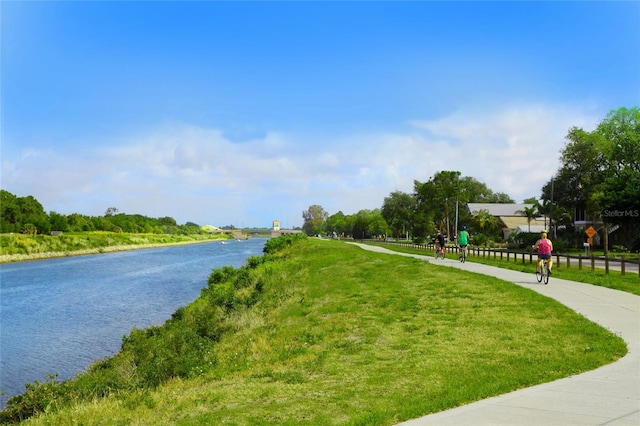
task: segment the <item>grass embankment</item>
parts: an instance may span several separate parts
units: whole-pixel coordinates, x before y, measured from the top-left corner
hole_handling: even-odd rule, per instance
[[[223,234],[192,234],[188,235],[172,234],[147,234],[119,233],[97,231],[93,232],[65,233],[59,236],[41,235],[34,236],[19,234],[0,234],[0,263],[14,262],[50,258],[101,253],[137,249],[156,247],[160,246],[212,241],[222,239],[230,239],[230,236]]]
[[[590,268],[590,262],[585,258],[582,269],[578,269],[577,260],[573,259],[571,265],[568,269],[565,263],[558,264],[554,258],[553,274],[552,279],[556,278],[586,283],[627,292],[636,295],[640,295],[640,278],[635,265],[633,270],[628,270],[624,276],[618,271],[611,269],[607,275],[604,269],[597,268],[592,272]],[[466,261],[481,263],[492,266],[534,274],[536,269],[537,255],[533,257],[533,263],[529,263],[528,255],[524,264],[519,256],[516,260],[512,255],[511,260],[507,260],[505,256],[502,260],[498,258],[477,256],[469,254]],[[414,248],[390,244],[379,244],[385,248],[399,252],[433,256],[433,251],[422,248]],[[458,260],[458,254],[449,250],[445,256],[450,259]]]
[[[98,364],[64,390],[64,398],[43,405],[42,410],[51,412],[27,422],[34,425],[104,424],[203,425],[207,424],[268,425],[388,425],[525,387],[580,373],[617,360],[627,352],[623,340],[560,304],[524,288],[497,279],[435,265],[412,258],[374,253],[337,241],[303,239],[275,254],[251,259],[239,270],[228,267],[213,272],[201,298],[178,312],[164,326],[145,331],[135,331],[123,341],[124,352]],[[101,389],[106,397],[85,402],[84,389]],[[36,394],[22,402],[38,399]]]

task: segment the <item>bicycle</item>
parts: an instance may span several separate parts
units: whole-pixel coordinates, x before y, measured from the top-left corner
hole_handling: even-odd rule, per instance
[[[466,260],[466,246],[464,247],[460,247],[460,252],[459,259],[461,263],[464,263]]]
[[[549,275],[548,263],[549,259],[542,259],[541,268],[540,270],[536,270],[536,277],[538,282],[540,282],[544,281],[544,285],[548,284],[550,273]]]
[[[437,260],[439,256],[442,259],[444,259],[446,250],[445,247],[441,247],[437,245],[436,244],[435,257]]]

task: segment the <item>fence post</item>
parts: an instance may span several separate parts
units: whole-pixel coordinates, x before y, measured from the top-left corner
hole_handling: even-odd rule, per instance
[[[567,255],[567,269],[570,269],[570,255]]]
[[[561,264],[560,261],[560,256],[558,253],[556,256],[556,263],[558,266],[558,270]]]
[[[525,254],[523,251],[522,256],[522,264],[525,264]]]
[[[609,258],[607,253],[605,256],[605,272],[608,276],[609,272]]]
[[[623,254],[621,257],[621,275],[625,276],[625,258]]]
[[[578,265],[580,271],[582,268],[582,256],[583,255],[579,254],[579,260]]]
[[[595,257],[592,253],[591,258],[591,272],[594,272],[595,270]]]

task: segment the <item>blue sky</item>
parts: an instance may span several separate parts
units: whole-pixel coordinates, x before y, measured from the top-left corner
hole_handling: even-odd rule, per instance
[[[519,201],[537,195],[559,166],[559,153],[572,126],[592,130],[611,110],[640,104],[640,2],[27,2],[1,1],[1,187],[19,196],[34,195],[48,211],[102,215],[111,206],[123,212],[221,226],[268,226],[277,218],[285,227],[302,226],[302,211],[318,203],[330,214],[378,208],[392,191],[412,192],[414,180],[425,182],[440,170],[458,170]]]

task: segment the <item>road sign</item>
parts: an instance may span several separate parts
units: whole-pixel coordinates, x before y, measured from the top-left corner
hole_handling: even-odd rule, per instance
[[[593,226],[590,226],[585,232],[589,237],[593,238],[597,233]]]

